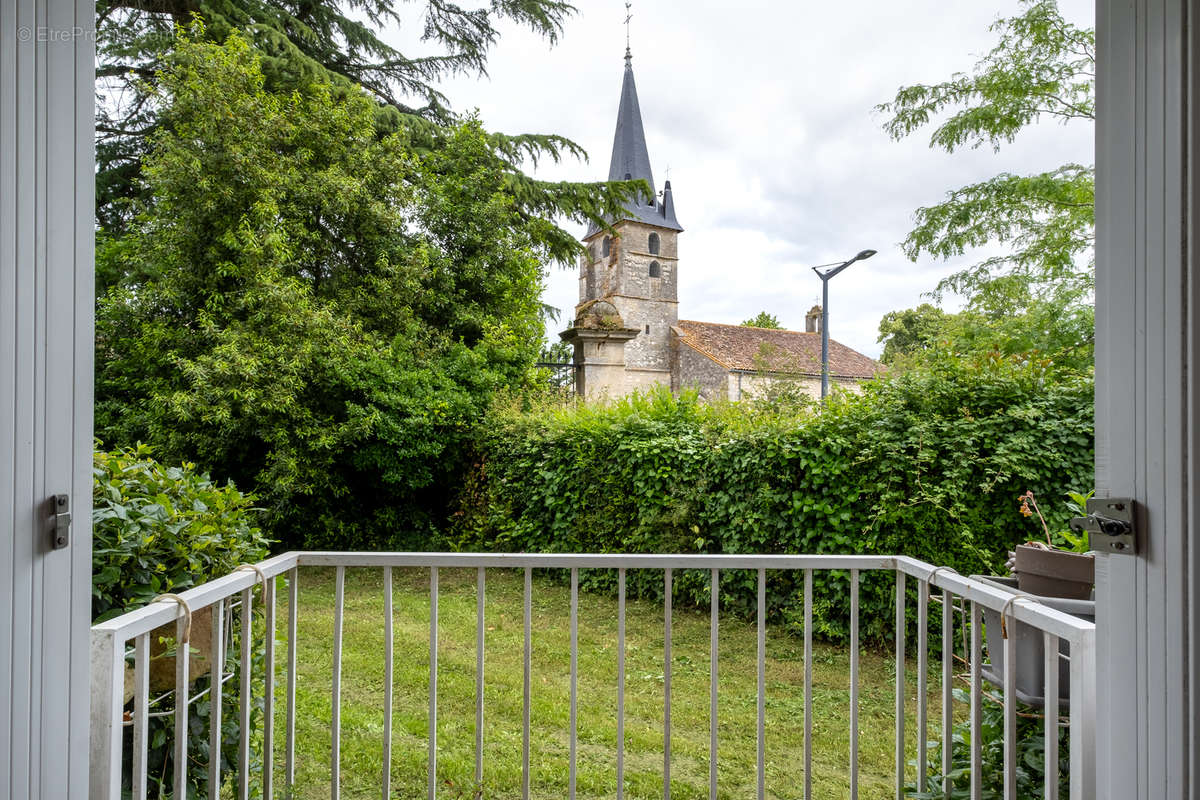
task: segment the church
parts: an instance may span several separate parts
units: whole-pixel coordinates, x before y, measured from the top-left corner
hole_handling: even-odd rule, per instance
[[[787,331],[679,319],[678,289],[681,273],[678,243],[683,229],[676,216],[671,181],[667,180],[658,196],[626,207],[624,216],[611,222],[612,232],[593,224],[582,239],[587,251],[580,261],[579,296],[572,326],[559,336],[573,347],[577,395],[589,399],[615,398],[660,384],[675,392],[694,388],[705,400],[749,398],[762,393],[774,381],[789,380],[814,397],[820,397],[821,375],[820,307],[815,307],[807,314],[805,331]],[[640,179],[655,187],[633,72],[631,52],[627,50],[609,173],[609,181]],[[853,390],[882,370],[880,363],[840,343],[829,340],[830,386]]]

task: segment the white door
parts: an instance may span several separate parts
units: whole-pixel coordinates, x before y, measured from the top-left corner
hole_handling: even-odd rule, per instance
[[[86,798],[88,738],[88,630],[90,618],[90,459],[92,428],[93,188],[93,3],[85,0],[0,0],[0,800]],[[66,493],[73,520],[65,547],[53,549],[50,497]]]
[[[1197,686],[1194,675],[1196,561],[1200,548],[1192,545],[1200,501],[1197,435],[1200,430],[1197,325],[1200,298],[1189,240],[1193,239],[1196,113],[1192,33],[1200,3],[1186,0],[1098,0],[1097,277],[1097,494],[1134,497],[1142,504],[1140,553],[1099,557],[1097,565],[1097,759],[1101,797],[1117,800],[1157,800],[1194,797],[1197,784]]]

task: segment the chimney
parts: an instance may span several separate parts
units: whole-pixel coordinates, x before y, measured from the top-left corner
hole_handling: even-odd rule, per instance
[[[805,321],[805,331],[809,333],[816,333],[820,332],[820,327],[822,312],[820,305],[816,305],[806,314]]]

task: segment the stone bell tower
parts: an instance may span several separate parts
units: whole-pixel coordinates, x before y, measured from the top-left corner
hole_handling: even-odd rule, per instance
[[[579,298],[573,326],[560,335],[563,340],[574,344],[578,394],[585,397],[616,397],[657,384],[671,386],[670,334],[678,319],[678,234],[683,231],[675,216],[671,184],[667,181],[658,197],[631,199],[620,218],[611,221],[613,233],[593,224],[583,239],[587,251],[580,261]],[[640,179],[655,188],[634,78],[631,53],[627,50],[608,181]]]

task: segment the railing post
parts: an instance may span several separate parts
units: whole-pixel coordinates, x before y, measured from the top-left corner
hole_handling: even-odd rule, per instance
[[[121,800],[121,768],[122,716],[124,692],[124,644],[113,631],[93,629],[90,634],[90,664],[91,698],[90,721],[90,784],[89,799],[94,800]]]
[[[1081,633],[1070,645],[1070,800],[1090,800],[1096,796],[1096,755],[1095,730],[1096,708],[1096,662],[1095,629]]]
[[[905,760],[905,708],[906,686],[906,577],[903,571],[897,570],[895,574],[896,578],[895,621],[896,630],[895,723],[895,796],[897,800],[903,800],[904,794]]]
[[[851,800],[858,800],[859,758],[859,684],[859,569],[850,569],[851,608],[850,631],[850,698],[849,721],[850,727],[849,754],[850,796]]]

